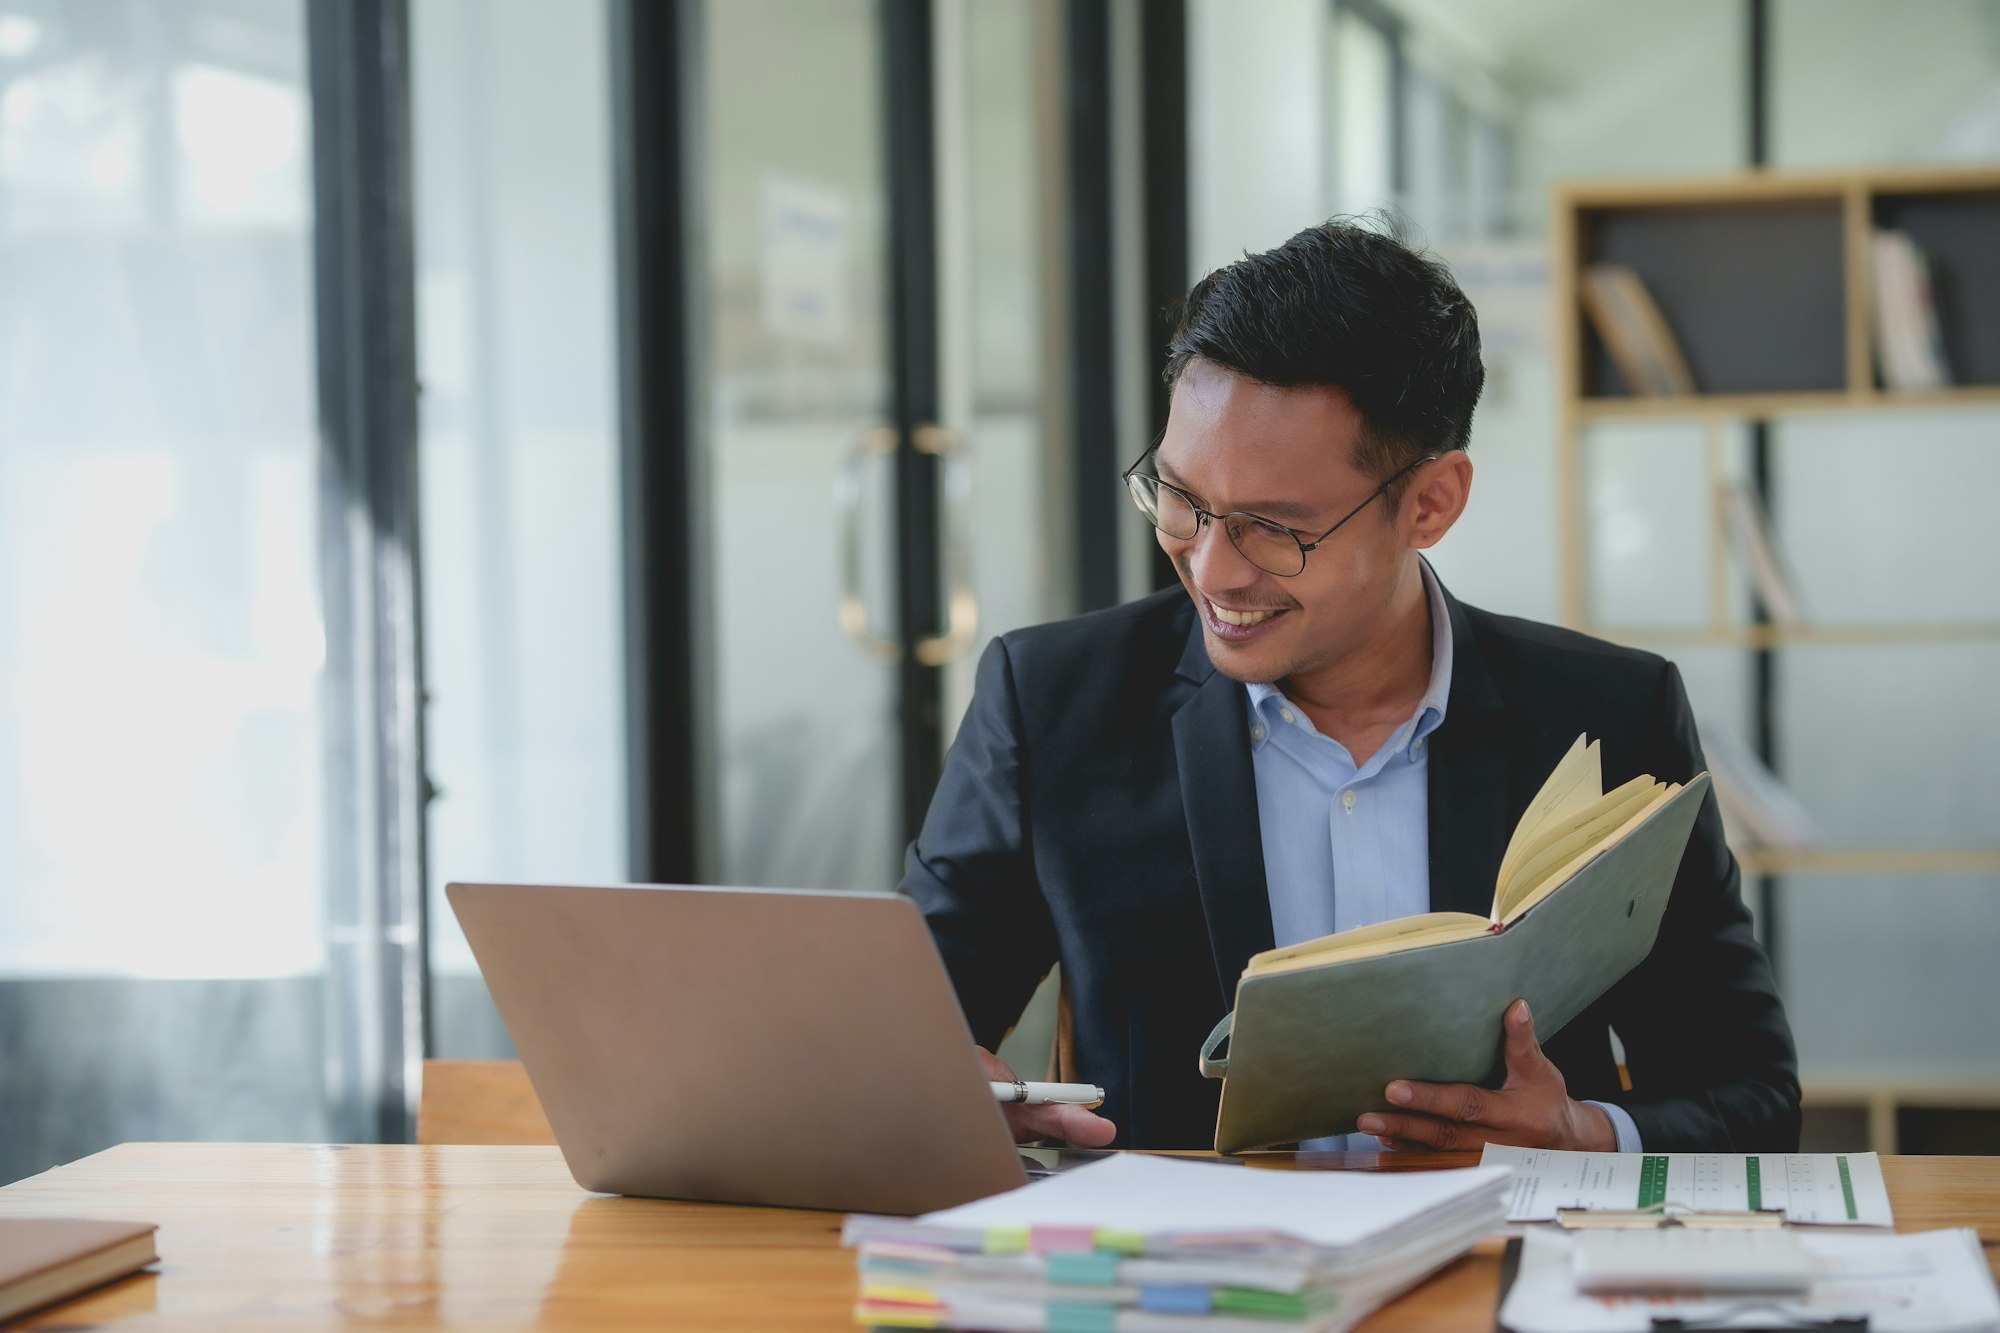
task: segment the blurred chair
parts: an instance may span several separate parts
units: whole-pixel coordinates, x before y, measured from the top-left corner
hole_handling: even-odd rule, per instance
[[[556,1139],[520,1061],[425,1060],[417,1124],[418,1144],[553,1145]]]

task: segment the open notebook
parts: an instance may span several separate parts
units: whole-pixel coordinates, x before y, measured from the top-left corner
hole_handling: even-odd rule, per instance
[[[1490,1082],[1501,1073],[1501,1013],[1514,998],[1527,998],[1545,1041],[1650,953],[1690,831],[1710,781],[1704,772],[1684,786],[1643,775],[1604,793],[1599,745],[1580,736],[1526,809],[1503,854],[1490,914],[1432,913],[1383,922],[1254,955],[1238,984],[1236,1009],[1211,1035],[1201,1054],[1204,1073],[1225,1079],[1215,1147],[1224,1153],[1352,1130],[1360,1113],[1387,1108],[1381,1092],[1396,1077],[1437,1082]],[[1213,1056],[1225,1036],[1231,1045],[1227,1059]]]
[[[1580,735],[1525,811],[1510,840],[1498,872],[1491,914],[1484,918],[1458,912],[1437,912],[1399,918],[1259,953],[1249,961],[1245,978],[1470,938],[1505,929],[1683,789],[1642,774],[1606,794],[1602,788],[1600,744]]]

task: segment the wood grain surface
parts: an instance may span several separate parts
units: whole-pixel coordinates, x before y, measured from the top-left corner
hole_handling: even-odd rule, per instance
[[[158,1222],[161,1267],[40,1313],[14,1328],[307,1329],[353,1326],[620,1329],[852,1329],[853,1256],[839,1245],[840,1214],[597,1196],[577,1189],[555,1148],[537,1146],[321,1146],[261,1144],[125,1144],[0,1190],[0,1214],[114,1218]],[[1884,1171],[1901,1230],[1973,1224],[1990,1243],[2000,1243],[2000,1158],[1884,1158]],[[1368,1321],[1367,1330],[1482,1330],[1491,1327],[1500,1247],[1491,1240]],[[1253,1154],[1252,1168],[1405,1170],[1471,1165],[1471,1154],[1273,1154]]]

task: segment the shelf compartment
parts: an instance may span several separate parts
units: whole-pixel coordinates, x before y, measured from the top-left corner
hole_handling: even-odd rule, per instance
[[[1844,194],[1825,196],[1581,210],[1576,226],[1582,268],[1598,261],[1626,265],[1638,273],[1672,331],[1701,394],[1840,393],[1848,389],[1846,329],[1850,294],[1846,277]],[[1634,399],[1597,334],[1585,321],[1581,388],[1586,399]]]
[[[1970,190],[1933,190],[1921,192],[1877,192],[1872,199],[1872,225],[1907,232],[1928,258],[1945,361],[1955,384],[1962,386],[2000,386],[2000,309],[1977,295],[2000,290],[2000,207],[2000,193]]]

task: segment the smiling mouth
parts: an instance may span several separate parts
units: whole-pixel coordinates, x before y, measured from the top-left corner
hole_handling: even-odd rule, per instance
[[[1204,595],[1200,598],[1211,632],[1226,640],[1241,640],[1257,634],[1272,621],[1288,613],[1291,608],[1270,608],[1237,610],[1218,606]]]
[[[1227,624],[1240,627],[1247,627],[1261,623],[1280,613],[1276,610],[1248,611],[1234,611],[1217,606],[1210,602],[1210,609],[1217,618]]]

